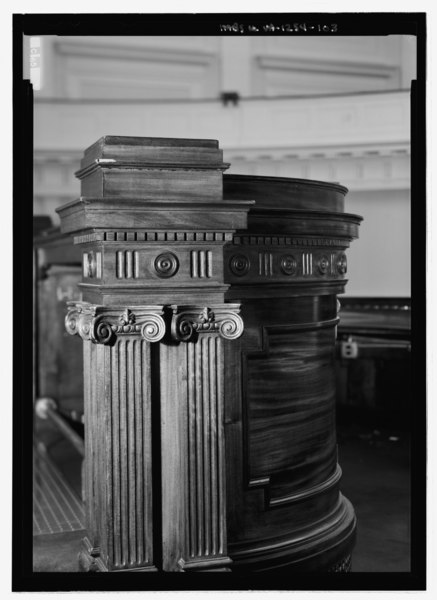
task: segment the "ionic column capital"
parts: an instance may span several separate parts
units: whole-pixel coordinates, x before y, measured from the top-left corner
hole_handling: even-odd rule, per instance
[[[165,334],[166,330],[162,306],[138,306],[127,308],[96,305],[85,302],[70,302],[65,321],[66,331],[72,335],[78,334],[84,340],[89,340],[98,344],[112,344],[118,336],[129,335],[139,335],[149,342],[156,342],[161,340]]]
[[[242,334],[244,329],[243,321],[239,315],[240,309],[240,304],[211,304],[213,305],[203,307],[194,305],[187,305],[183,306],[175,305],[171,305],[172,312],[171,333],[173,339],[186,342],[190,341],[196,338],[198,334],[211,333],[218,333],[223,339],[232,340],[239,338]]]

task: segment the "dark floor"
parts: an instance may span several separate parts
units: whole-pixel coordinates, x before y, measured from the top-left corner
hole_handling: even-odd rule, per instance
[[[410,484],[409,443],[405,434],[391,435],[391,432],[375,434],[367,432],[358,435],[342,435],[339,440],[339,460],[343,473],[341,488],[342,492],[353,504],[357,518],[357,542],[353,555],[352,572],[410,572]]]
[[[358,522],[357,544],[353,554],[352,572],[410,572],[410,472],[408,435],[402,432],[376,431],[364,424],[358,425],[346,419],[338,424],[339,459],[343,472],[341,491],[354,505]],[[34,535],[34,571],[48,571],[67,572],[78,571],[77,553],[84,530],[80,528],[80,521],[69,518],[66,523],[64,532],[39,535]],[[81,461],[75,450],[65,441],[54,435],[50,441],[50,453],[56,460],[56,465],[78,498],[81,494]]]

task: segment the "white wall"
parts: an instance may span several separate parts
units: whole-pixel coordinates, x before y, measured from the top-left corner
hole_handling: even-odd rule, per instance
[[[196,99],[217,98],[222,91],[236,91],[243,97],[338,93],[409,88],[409,81],[415,77],[415,37],[392,35],[391,36],[321,37],[259,36],[249,37],[179,36],[41,36],[42,86],[36,97],[64,98],[145,99]]]
[[[42,89],[35,93],[35,148],[34,209],[36,214],[50,214],[56,224],[54,209],[79,195],[79,182],[74,178],[83,150],[104,134],[182,137],[211,137],[219,140],[226,160],[232,163],[230,172],[308,178],[340,182],[350,188],[346,210],[364,216],[360,239],[350,249],[348,295],[377,296],[409,296],[410,247],[409,242],[409,93],[389,90],[409,89],[411,79],[415,77],[415,38],[406,36],[309,38],[297,37],[72,37],[42,36]],[[243,99],[238,106],[224,106],[216,101],[222,91],[238,91]]]
[[[392,296],[409,297],[411,293],[410,284],[411,252],[410,227],[410,194],[408,190],[358,191],[349,193],[346,198],[346,211],[364,216],[364,220],[360,228],[360,238],[353,242],[348,252],[348,275],[347,296],[378,296],[387,297]]]

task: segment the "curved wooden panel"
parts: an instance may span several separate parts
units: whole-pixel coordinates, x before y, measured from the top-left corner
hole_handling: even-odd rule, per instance
[[[335,420],[335,399],[334,356],[337,319],[337,294],[344,290],[347,266],[345,250],[356,235],[360,217],[342,214],[345,187],[317,182],[269,178],[224,177],[225,199],[250,199],[256,201],[248,216],[248,230],[238,232],[225,249],[225,277],[231,285],[226,298],[241,301],[245,331],[242,337],[238,355],[233,362],[237,382],[227,382],[226,399],[226,436],[228,459],[228,550],[235,569],[266,570],[286,567],[290,570],[321,572],[334,568],[350,555],[355,536],[355,516],[352,506],[339,492],[341,469],[337,463]]]
[[[278,177],[270,177],[239,175],[224,175],[223,182],[224,195],[233,199],[248,200],[256,198],[256,208],[272,208],[279,203],[284,208],[310,210],[320,210],[340,212],[344,211],[344,199],[347,189],[341,185],[326,182]]]

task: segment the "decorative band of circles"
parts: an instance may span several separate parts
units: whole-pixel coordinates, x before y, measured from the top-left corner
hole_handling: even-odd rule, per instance
[[[241,277],[247,274],[250,268],[250,260],[244,255],[240,254],[238,255],[234,255],[230,260],[230,269],[234,275]]]
[[[286,274],[287,275],[292,275],[296,274],[297,270],[297,262],[294,256],[292,255],[285,255],[281,257],[280,265],[282,272]]]
[[[318,263],[318,267],[319,271],[321,274],[325,274],[328,272],[330,264],[329,258],[325,255],[323,255],[319,258]]]
[[[179,268],[179,262],[177,257],[172,253],[169,252],[158,255],[155,259],[154,262],[154,267],[156,272],[159,277],[164,278],[168,278],[174,276],[177,272]]]
[[[337,264],[337,269],[340,274],[345,274],[347,271],[347,260],[346,255],[343,253],[338,256],[336,266]]]

